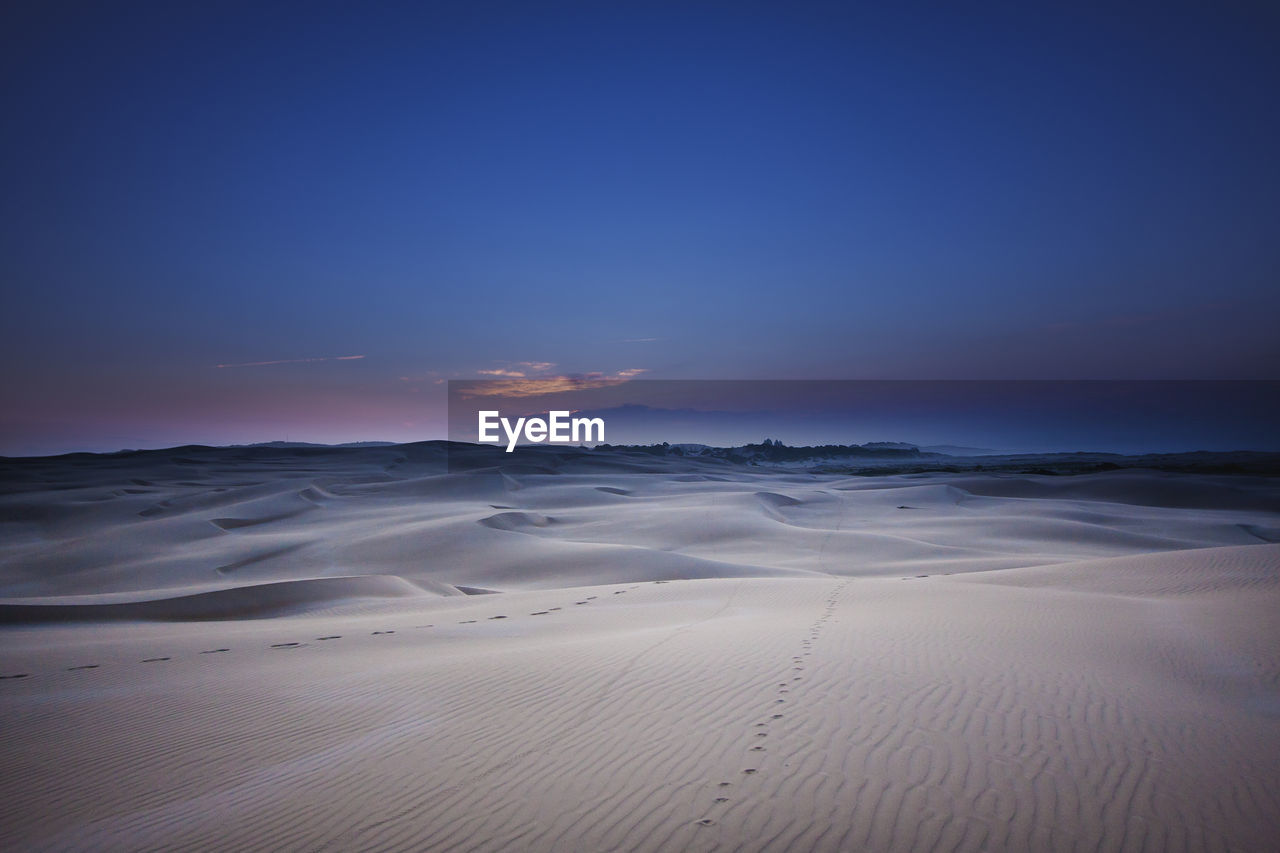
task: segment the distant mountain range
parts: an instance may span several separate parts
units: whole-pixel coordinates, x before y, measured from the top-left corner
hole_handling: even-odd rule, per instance
[[[928,455],[964,456],[991,455],[1001,452],[993,449],[953,445],[937,445],[921,446],[909,443],[885,441],[846,445],[823,445],[811,447],[791,447],[766,438],[765,442],[734,447],[717,447],[696,443],[665,444],[652,447],[667,447],[667,452],[676,455],[727,457],[733,455],[749,458],[775,459],[781,461],[815,457],[867,456],[888,457]],[[392,447],[400,443],[389,441],[360,441],[332,444],[279,440],[253,443],[226,445],[231,448],[269,448],[284,449],[307,448],[357,448]],[[601,448],[609,447],[635,449],[644,445],[606,445]]]
[[[327,444],[306,442],[278,441],[273,441],[248,444],[228,445],[229,447],[240,448],[250,447],[255,448],[261,447],[272,448],[323,448],[327,447],[340,448],[383,447],[395,446],[398,442],[386,441],[362,441],[333,444]]]
[[[762,442],[732,447],[715,447],[702,444],[615,445],[601,444],[598,449],[615,449],[638,450],[667,455],[724,459],[736,462],[765,463],[826,462],[852,458],[863,459],[917,459],[944,456],[973,456],[996,454],[995,450],[954,445],[936,445],[923,447],[906,442],[870,442],[862,444],[803,446],[789,446],[772,439],[766,439]]]

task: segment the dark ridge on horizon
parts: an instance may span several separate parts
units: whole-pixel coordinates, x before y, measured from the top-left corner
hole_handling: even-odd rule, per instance
[[[398,442],[375,440],[346,442],[333,444],[310,442],[297,442],[285,440],[275,440],[271,441],[226,445],[226,447],[238,448],[243,447],[254,448],[261,447],[284,448],[314,447],[319,448],[331,447],[340,448],[379,447],[394,446]]]
[[[386,455],[385,464],[422,463],[439,466],[442,474],[492,469],[554,474],[584,465],[597,467],[615,459],[626,470],[655,473],[677,464],[713,469],[747,468],[760,473],[803,473],[857,476],[939,473],[979,473],[1065,475],[1141,468],[1172,473],[1232,474],[1280,477],[1280,452],[1250,450],[1155,453],[1124,453],[1100,451],[1063,451],[1006,453],[946,445],[923,447],[901,442],[792,447],[771,440],[733,447],[714,447],[700,444],[600,445],[594,447],[566,445],[519,445],[512,454],[492,445],[434,439],[417,442],[352,442],[334,445],[277,441],[243,445],[214,446],[193,444],[166,448],[0,458],[0,477],[57,465],[107,467],[153,457],[179,467],[224,463],[280,464],[289,460],[334,456],[357,460],[371,454]],[[958,451],[952,454],[940,451],[939,446]]]
[[[124,448],[112,451],[72,451],[55,454],[10,456],[0,455],[1,461],[87,458],[117,458],[148,454],[164,454],[181,452],[192,453],[212,451],[268,451],[277,450],[318,451],[378,449],[449,443],[441,438],[415,442],[363,441],[329,444],[305,442],[278,441],[223,445],[185,444],[158,448]]]
[[[702,447],[691,454],[689,445],[597,446],[615,451],[663,457],[668,456],[712,460],[767,470],[803,470],[813,473],[867,476],[924,473],[1009,473],[1051,475],[1080,474],[1139,468],[1175,473],[1205,473],[1280,476],[1280,452],[1251,450],[1213,451],[1200,450],[1169,453],[1125,453],[1081,450],[1021,453],[975,452],[949,454],[899,442],[873,442],[861,445],[831,445],[792,447],[767,439],[762,443],[729,448]],[[955,448],[959,451],[973,451],[977,448]]]

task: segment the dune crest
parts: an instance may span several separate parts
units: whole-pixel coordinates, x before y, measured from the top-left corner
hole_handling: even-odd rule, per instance
[[[705,464],[616,453],[539,455],[512,465],[446,473],[437,445],[334,450],[184,448],[180,451],[23,463],[0,492],[0,708],[5,723],[6,771],[0,783],[0,833],[14,849],[261,849],[710,851],[1268,849],[1280,835],[1280,542],[1280,485],[1269,478],[1125,471],[1065,477],[936,473],[866,477]]]
[[[168,621],[252,619],[299,613],[316,606],[330,606],[356,600],[414,597],[426,594],[423,589],[401,578],[381,575],[292,580],[246,585],[170,597],[129,601],[81,601],[101,596],[72,596],[33,603],[0,599],[0,623],[80,622],[127,620]]]

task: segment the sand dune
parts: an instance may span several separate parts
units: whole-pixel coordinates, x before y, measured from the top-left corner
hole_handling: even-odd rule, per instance
[[[400,578],[378,574],[374,576],[278,581],[175,596],[138,600],[117,600],[112,596],[76,596],[26,599],[21,603],[0,604],[0,623],[130,620],[231,620],[283,615],[305,609],[311,605],[370,599],[411,597],[425,594],[425,590]]]
[[[8,849],[605,850],[1269,850],[1280,835],[1280,549],[1276,483],[1259,478],[1119,472],[1071,477],[926,475],[861,478],[655,464],[656,474],[630,459],[445,474],[438,448],[411,446],[324,452],[181,450],[132,458],[49,460],[10,474],[0,494],[0,708],[5,724],[0,836]]]

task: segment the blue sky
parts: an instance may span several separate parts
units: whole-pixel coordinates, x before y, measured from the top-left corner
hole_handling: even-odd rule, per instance
[[[1273,327],[1280,305],[1280,122],[1275,107],[1280,16],[1271,3],[1182,4],[474,3],[28,3],[7,4],[0,26],[4,133],[0,137],[2,454],[295,438],[322,441],[443,437],[443,381],[496,371],[686,378],[1280,378],[1280,349]]]

